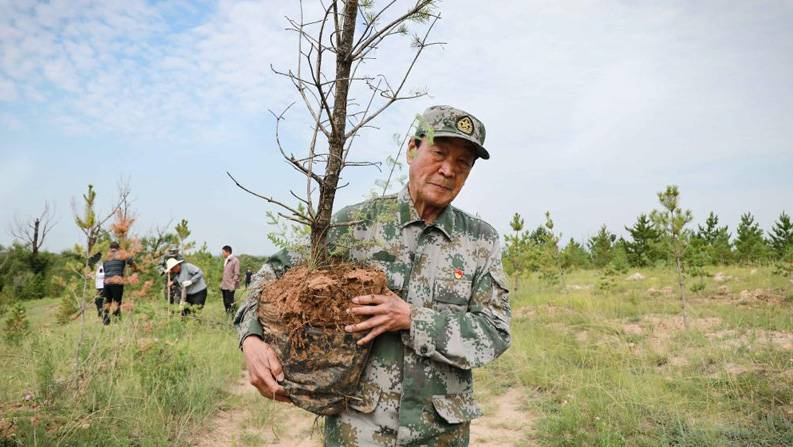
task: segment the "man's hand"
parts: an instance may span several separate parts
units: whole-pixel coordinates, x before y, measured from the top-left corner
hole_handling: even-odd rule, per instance
[[[272,348],[257,336],[249,336],[244,339],[242,347],[249,374],[251,384],[256,387],[263,396],[275,400],[285,402],[291,402],[289,398],[285,395],[284,389],[277,383],[284,380],[284,376],[281,364]]]
[[[366,320],[360,323],[346,326],[345,331],[350,332],[359,332],[369,330],[368,334],[357,342],[358,346],[365,344],[384,332],[393,332],[410,329],[411,319],[411,312],[408,303],[389,290],[386,295],[366,295],[353,298],[352,302],[358,305],[349,309],[350,314],[368,316]]]

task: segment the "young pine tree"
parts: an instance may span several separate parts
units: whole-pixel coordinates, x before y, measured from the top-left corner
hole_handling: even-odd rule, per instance
[[[691,231],[685,227],[693,220],[692,212],[679,207],[679,190],[677,186],[671,185],[657,195],[662,209],[652,211],[650,218],[662,236],[663,244],[674,263],[678,276],[678,281],[684,326],[688,329],[687,310],[685,295],[685,274],[683,260],[691,235]]]
[[[593,266],[597,268],[602,268],[610,263],[614,255],[613,250],[614,243],[616,242],[616,235],[608,231],[606,225],[602,225],[597,234],[589,239],[587,243],[589,250]]]
[[[570,239],[562,251],[562,263],[565,269],[571,270],[574,269],[584,269],[591,266],[588,252],[586,250],[583,245],[572,238]]]
[[[763,236],[763,230],[759,228],[759,224],[755,220],[754,216],[749,212],[742,215],[737,229],[737,235],[735,245],[736,259],[743,264],[752,264],[765,261],[768,257],[769,253],[769,247]]]
[[[513,278],[513,286],[516,292],[520,285],[520,277],[527,271],[529,263],[529,248],[530,242],[529,235],[524,229],[524,220],[519,213],[515,213],[510,223],[513,233],[505,236],[506,247],[503,258],[505,272]]]
[[[698,225],[697,233],[693,236],[696,243],[701,245],[707,256],[707,262],[714,265],[718,264],[725,265],[732,261],[732,245],[730,241],[731,236],[727,226],[719,227],[719,219],[717,215],[711,211],[706,219],[704,226]]]
[[[554,285],[564,282],[565,269],[559,248],[559,243],[560,237],[553,232],[554,224],[549,211],[546,211],[545,216],[544,231],[542,234],[542,242],[539,246],[540,276],[545,282]]]
[[[769,235],[770,244],[778,260],[782,260],[789,256],[793,256],[793,221],[791,221],[790,216],[783,211],[774,224]]]
[[[660,234],[646,214],[642,213],[637,219],[636,223],[631,227],[625,227],[631,237],[632,241],[626,241],[625,247],[629,261],[632,266],[641,267],[652,265],[658,260],[662,258],[661,253],[659,253]]]

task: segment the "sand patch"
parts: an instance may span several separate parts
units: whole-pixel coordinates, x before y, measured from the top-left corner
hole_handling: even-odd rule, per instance
[[[531,435],[533,422],[536,418],[535,414],[524,409],[526,404],[525,397],[521,391],[515,388],[511,388],[505,393],[490,400],[486,405],[494,411],[486,412],[483,417],[472,422],[471,429],[470,445],[475,446],[494,447],[526,445],[526,438]]]

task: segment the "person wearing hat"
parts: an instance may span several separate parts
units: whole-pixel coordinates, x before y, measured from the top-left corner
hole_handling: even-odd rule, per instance
[[[169,287],[178,286],[185,291],[186,296],[185,300],[187,304],[201,308],[205,303],[207,296],[207,287],[203,273],[197,266],[179,259],[171,258],[166,261],[166,273],[170,273],[171,282],[169,283]],[[190,313],[189,306],[181,310],[182,317]],[[171,303],[174,303],[174,295],[172,294]]]
[[[491,225],[452,206],[478,159],[491,158],[484,146],[485,128],[482,122],[471,114],[449,106],[432,106],[417,119],[416,130],[407,147],[409,183],[398,193],[347,207],[334,214],[334,223],[363,220],[354,226],[336,225],[329,234],[330,243],[344,236],[371,243],[352,245],[348,258],[384,269],[390,290],[386,294],[354,297],[349,310],[364,320],[344,330],[365,335],[358,344],[373,343],[357,393],[348,400],[346,411],[325,418],[324,445],[469,445],[470,421],[482,414],[473,397],[472,369],[492,361],[509,347],[511,313],[498,234]],[[283,250],[268,260],[255,277],[246,302],[235,319],[251,382],[266,397],[282,401],[290,401],[283,385],[290,382],[272,348],[262,338],[262,328],[257,316],[257,299],[263,285],[292,264],[295,256]]]

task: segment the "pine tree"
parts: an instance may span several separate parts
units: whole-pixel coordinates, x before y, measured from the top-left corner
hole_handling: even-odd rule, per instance
[[[554,223],[548,210],[545,214],[544,232],[542,234],[542,239],[538,247],[540,265],[539,269],[541,279],[550,284],[557,284],[564,281],[565,269],[562,260],[558,244],[560,239],[554,232]]]
[[[608,231],[607,226],[603,224],[597,234],[589,239],[587,243],[589,250],[593,266],[597,268],[603,268],[612,260],[613,254],[613,245],[616,240],[616,235]]]
[[[654,264],[657,260],[662,259],[662,255],[659,251],[658,246],[660,242],[660,235],[646,214],[642,213],[637,219],[636,223],[631,227],[625,227],[631,237],[632,241],[625,243],[625,248],[629,261],[632,266],[642,267]]]
[[[191,230],[189,228],[189,224],[187,220],[183,218],[175,227],[175,231],[177,235],[179,242],[179,250],[183,257],[191,250],[195,247],[195,241],[187,242],[186,241],[191,234]]]
[[[527,271],[529,263],[529,249],[530,242],[528,233],[524,229],[524,221],[519,213],[515,213],[510,224],[514,233],[505,236],[506,248],[503,257],[505,272],[509,275],[513,277],[513,286],[516,292],[520,285],[520,277]]]
[[[571,238],[570,239],[561,252],[563,266],[567,269],[587,268],[591,265],[590,263],[589,254],[586,250],[583,245]]]
[[[5,337],[8,342],[12,344],[19,344],[23,338],[30,333],[30,324],[27,317],[25,308],[21,303],[17,303],[12,307],[8,318],[5,322]]]
[[[705,226],[699,225],[696,233],[692,241],[706,253],[707,257],[707,262],[711,264],[728,264],[732,258],[732,246],[730,240],[731,236],[727,226],[719,227],[719,217],[711,210],[705,222]]]
[[[671,185],[657,194],[659,201],[662,206],[662,210],[653,210],[650,217],[652,221],[662,236],[663,244],[674,261],[678,276],[678,280],[684,325],[688,329],[687,310],[685,295],[685,276],[683,260],[691,235],[691,231],[685,227],[693,218],[691,211],[680,208],[679,203],[679,190],[677,186]]]
[[[769,253],[769,248],[763,236],[763,230],[759,228],[759,224],[755,220],[754,216],[749,211],[741,216],[740,222],[737,228],[737,237],[735,243],[736,256],[739,262],[744,263],[754,263],[761,262],[767,259]]]
[[[774,224],[769,235],[770,244],[775,253],[776,257],[781,260],[786,257],[793,254],[793,221],[791,221],[790,216],[783,211]]]

